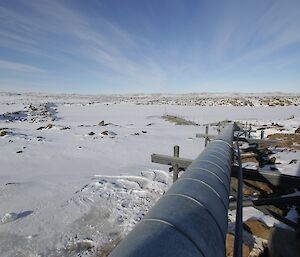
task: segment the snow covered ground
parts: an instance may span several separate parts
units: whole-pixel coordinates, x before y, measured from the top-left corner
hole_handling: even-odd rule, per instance
[[[157,104],[141,105],[136,102],[136,97],[130,101],[130,97],[101,97],[72,95],[18,94],[0,93],[0,221],[0,257],[25,256],[93,256],[100,253],[103,245],[124,235],[144,216],[147,211],[168,188],[172,182],[167,167],[151,163],[150,158],[151,153],[172,154],[174,145],[180,145],[180,156],[194,159],[204,148],[204,140],[196,138],[195,133],[204,132],[203,124],[225,120],[238,120],[250,122],[258,126],[264,123],[278,123],[284,126],[286,132],[293,132],[300,124],[300,107],[292,105],[281,107],[253,106],[238,107],[229,105],[217,106],[201,106],[167,105],[162,101]],[[280,172],[298,174],[298,163],[289,165],[289,170],[285,169],[290,159],[299,159],[299,152],[279,152],[277,157],[283,159]],[[176,115],[200,124],[200,126],[179,126],[161,119],[164,114]],[[270,128],[266,134],[275,132]]]

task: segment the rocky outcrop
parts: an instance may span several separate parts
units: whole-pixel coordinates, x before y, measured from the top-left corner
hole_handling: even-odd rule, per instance
[[[270,231],[270,228],[264,223],[259,220],[252,218],[249,219],[243,223],[243,228],[248,232],[251,234],[266,240],[268,240]]]

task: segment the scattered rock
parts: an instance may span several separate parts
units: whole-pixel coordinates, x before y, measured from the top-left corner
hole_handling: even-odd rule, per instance
[[[139,135],[139,133],[137,132],[135,133],[133,134],[135,135]]]
[[[22,153],[24,151],[20,150],[15,153]]]
[[[268,240],[269,236],[270,228],[262,222],[256,219],[252,218],[251,218],[247,220],[247,221],[243,223],[243,228],[248,232],[251,234],[266,240]]]
[[[289,164],[296,164],[298,160],[296,159],[294,159],[290,161]]]
[[[142,133],[146,133],[148,132],[143,130]]]
[[[300,134],[300,127],[298,127],[295,131],[295,133]]]
[[[104,120],[102,120],[97,124],[100,126],[105,126]]]
[[[91,136],[94,135],[96,134],[92,131],[87,134]]]
[[[267,157],[262,157],[262,159],[264,162],[264,164],[275,164],[276,162],[276,157],[274,157],[274,156],[270,158],[266,156]]]
[[[94,246],[94,244],[92,240],[88,239],[84,239],[74,243],[67,246],[65,250],[68,252],[81,252],[89,250],[93,248]]]
[[[153,125],[153,123],[149,123],[145,126],[149,126]]]
[[[226,240],[226,256],[229,257],[233,256],[234,248],[234,235],[227,233]],[[243,251],[243,257],[248,257],[250,253],[250,249],[247,245],[243,243],[242,248],[243,248],[242,253]]]
[[[103,257],[108,257],[109,255],[116,246],[122,241],[122,238],[119,234],[116,238],[116,239],[111,240],[111,241],[104,245],[100,248],[96,250],[96,255],[94,256]]]
[[[28,106],[29,111],[30,110],[32,111],[36,111],[39,109],[37,108],[31,104]]]
[[[53,128],[53,124],[50,123],[44,128],[49,129]]]
[[[67,127],[62,127],[61,130],[67,130],[72,129],[70,127],[66,126]]]
[[[104,131],[100,133],[102,134],[100,135],[109,135],[109,131]]]
[[[53,128],[53,124],[48,124],[47,126],[43,127],[43,126],[36,129],[38,130],[49,129]]]
[[[3,136],[7,135],[7,131],[3,130],[1,131],[0,132],[0,136]]]
[[[15,185],[20,183],[13,182],[9,182],[4,184],[6,185],[4,186]]]

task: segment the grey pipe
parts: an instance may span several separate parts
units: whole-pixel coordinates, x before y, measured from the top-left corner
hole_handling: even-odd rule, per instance
[[[230,178],[232,159],[233,153],[232,148],[233,134],[234,126],[229,124],[207,147],[192,163],[178,180],[171,187],[168,191],[152,208],[148,213],[113,251],[109,256],[114,257],[193,257],[197,256],[210,257],[225,257],[225,244],[227,229],[227,216],[229,200]]]

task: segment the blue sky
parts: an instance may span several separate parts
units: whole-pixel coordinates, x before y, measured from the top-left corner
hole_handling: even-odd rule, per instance
[[[262,0],[241,1],[187,0],[97,0],[47,0],[0,0],[0,91],[26,91],[98,94],[104,93],[195,92],[227,92],[231,91],[252,92],[280,91],[287,92],[300,92],[300,0],[280,0],[276,1]]]

